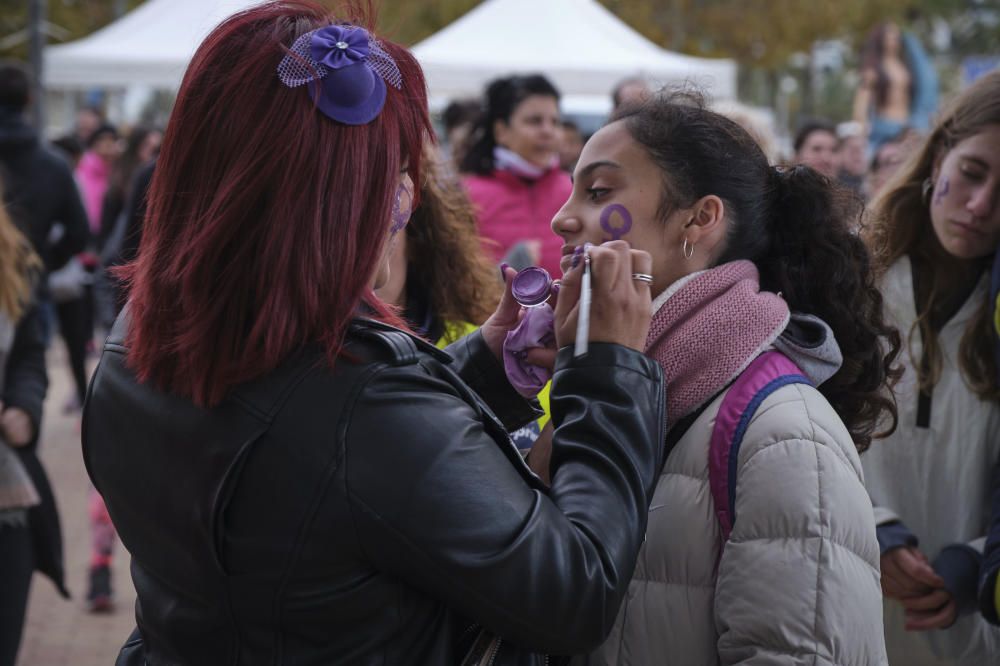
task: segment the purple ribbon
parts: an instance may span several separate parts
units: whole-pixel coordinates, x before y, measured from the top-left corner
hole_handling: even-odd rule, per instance
[[[340,69],[366,60],[370,53],[368,32],[363,29],[352,26],[331,25],[315,31],[310,39],[310,49],[312,58],[332,70]]]

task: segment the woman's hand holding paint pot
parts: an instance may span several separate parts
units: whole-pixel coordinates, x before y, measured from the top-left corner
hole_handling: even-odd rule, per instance
[[[498,358],[502,360],[504,343],[509,332],[517,328],[524,316],[522,305],[514,295],[515,279],[519,273],[505,263],[500,266],[501,276],[505,283],[505,289],[497,309],[483,325],[481,331],[486,343]],[[523,362],[552,370],[554,366],[556,349],[539,347],[526,350]],[[557,284],[551,284],[552,298],[548,301],[554,306],[554,299],[558,289]],[[549,291],[550,287],[546,285],[545,290]],[[536,271],[541,269],[527,269]]]
[[[512,281],[518,272],[504,263],[500,267],[500,273],[505,285],[505,289],[497,308],[491,316],[481,326],[480,331],[486,343],[497,359],[502,360],[503,345],[509,331],[517,327],[520,321],[521,307],[512,294]]]
[[[644,350],[651,318],[651,289],[648,283],[633,278],[633,274],[650,274],[652,269],[652,258],[646,251],[632,250],[627,242],[615,239],[598,246],[588,246],[584,252],[589,256],[591,276],[591,297],[589,341],[619,344],[640,351]],[[585,261],[581,258],[563,277],[555,310],[555,331],[557,343],[560,348],[575,342]]]

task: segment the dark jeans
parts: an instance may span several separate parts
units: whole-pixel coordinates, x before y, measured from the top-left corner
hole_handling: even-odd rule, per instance
[[[56,317],[55,306],[47,292],[44,296],[39,296],[36,302],[42,327],[44,345],[48,350],[56,328]]]
[[[86,394],[87,385],[86,362],[86,346],[93,336],[93,293],[91,288],[87,287],[82,298],[56,304],[60,332],[66,344],[69,356],[70,366],[80,406],[82,405]]]
[[[20,643],[30,584],[34,567],[31,537],[29,529],[25,526],[2,526],[0,530],[0,666],[14,666]]]

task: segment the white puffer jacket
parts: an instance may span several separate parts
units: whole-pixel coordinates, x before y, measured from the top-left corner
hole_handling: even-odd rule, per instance
[[[775,391],[759,407],[746,432],[739,453],[736,498],[736,523],[716,569],[721,536],[708,479],[709,439],[723,396],[718,397],[695,421],[668,458],[650,508],[647,536],[629,591],[608,641],[595,653],[574,663],[622,666],[748,664],[872,665],[885,663],[878,549],[872,506],[863,484],[859,457],[846,428],[824,397],[810,385],[792,384]]]

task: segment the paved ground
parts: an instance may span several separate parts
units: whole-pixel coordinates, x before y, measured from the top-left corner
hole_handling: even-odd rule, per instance
[[[74,598],[68,601],[61,598],[46,578],[36,575],[33,582],[25,631],[17,666],[111,666],[121,645],[134,626],[133,607],[135,596],[128,573],[128,555],[118,546],[113,567],[113,583],[116,594],[116,607],[111,614],[94,615],[87,612],[84,605],[89,554],[89,533],[87,517],[87,498],[89,483],[82,460],[79,432],[79,414],[65,415],[62,408],[71,393],[71,383],[61,344],[57,342],[50,353],[49,362],[50,387],[45,410],[41,456],[52,481],[62,521],[68,586]]]

